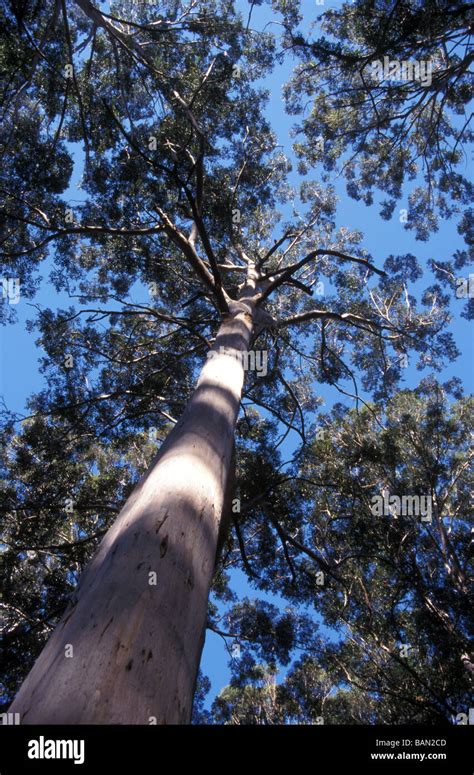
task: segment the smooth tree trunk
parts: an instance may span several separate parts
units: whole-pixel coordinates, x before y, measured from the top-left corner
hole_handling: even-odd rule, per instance
[[[20,713],[21,724],[181,724],[190,722],[194,690],[204,641],[209,591],[214,571],[218,536],[231,469],[234,435],[244,377],[243,359],[238,355],[250,348],[255,307],[249,293],[234,306],[233,314],[225,317],[185,412],[166,439],[152,465],[135,488],[82,575],[73,602],[69,606],[23,684],[9,711]]]

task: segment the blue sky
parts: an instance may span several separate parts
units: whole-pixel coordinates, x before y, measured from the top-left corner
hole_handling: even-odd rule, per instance
[[[337,214],[337,225],[359,230],[364,234],[363,246],[369,251],[378,267],[391,254],[414,253],[425,268],[430,257],[442,261],[450,259],[455,249],[463,245],[454,223],[442,221],[438,232],[427,242],[416,242],[412,232],[408,232],[399,221],[399,210],[407,205],[408,188],[405,197],[399,204],[391,221],[382,220],[378,215],[377,206],[368,207],[346,196],[344,182],[340,177],[332,181],[340,198]],[[35,317],[36,310],[23,299],[17,306],[18,322],[0,331],[0,391],[8,409],[27,415],[25,404],[29,395],[45,386],[38,368],[38,358],[42,354],[35,344],[37,334],[26,331],[26,321]],[[461,377],[467,392],[473,388],[473,339],[468,321],[460,317],[463,301],[454,299],[452,307],[454,318],[451,329],[461,354],[458,360],[448,366],[440,375],[443,380],[453,376]],[[283,82],[287,80],[295,63],[289,58],[284,65],[278,67],[265,84],[271,95],[267,111],[269,119],[286,154],[292,159],[290,131],[295,118],[285,115],[281,89]],[[229,657],[221,637],[208,631],[201,667],[211,680],[213,697],[227,682],[229,677],[228,662]],[[52,308],[70,306],[71,300],[64,294],[58,296],[52,286],[44,281],[34,302]],[[235,572],[232,577],[233,587],[238,596],[257,596],[241,572]],[[70,189],[65,193],[68,200],[81,200],[81,193],[77,187],[79,182],[82,154],[77,148],[77,170]],[[273,20],[267,5],[254,8],[252,26],[260,28]],[[322,6],[308,1],[308,24],[323,10],[341,3],[328,1]],[[405,386],[414,387],[423,375],[411,366],[405,370]],[[341,395],[325,385],[321,393],[328,409],[333,401],[341,401]],[[236,4],[244,10],[248,9],[248,3],[242,0]],[[431,284],[432,279],[429,274],[419,285]],[[47,276],[47,261],[41,269],[43,276]],[[296,182],[297,177],[294,172],[290,174],[290,182]],[[291,451],[291,439],[285,448],[290,457]],[[285,602],[264,596],[284,607]]]

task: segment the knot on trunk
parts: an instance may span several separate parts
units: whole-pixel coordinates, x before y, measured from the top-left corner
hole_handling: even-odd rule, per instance
[[[257,308],[254,318],[254,336],[258,336],[263,330],[268,330],[275,334],[277,327],[277,322],[270,313],[261,308]]]
[[[251,317],[251,312],[248,304],[244,302],[232,300],[228,302],[228,313],[227,313],[229,317],[235,317],[240,314],[245,314]]]

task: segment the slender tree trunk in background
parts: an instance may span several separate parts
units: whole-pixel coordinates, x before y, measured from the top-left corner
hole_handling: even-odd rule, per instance
[[[204,641],[209,590],[213,575],[219,529],[231,466],[234,435],[244,377],[241,353],[249,349],[252,334],[255,284],[242,291],[238,310],[223,320],[214,343],[212,357],[207,360],[185,412],[163,444],[153,464],[136,487],[82,575],[73,604],[66,611],[23,684],[10,710],[20,713],[20,723],[27,724],[156,724],[189,723],[191,716],[194,689]]]

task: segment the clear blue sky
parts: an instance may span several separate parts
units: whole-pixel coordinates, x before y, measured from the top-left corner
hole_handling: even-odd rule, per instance
[[[364,234],[363,246],[368,249],[377,265],[381,267],[388,254],[414,253],[424,267],[430,257],[443,261],[451,258],[455,249],[463,245],[453,222],[441,222],[439,231],[427,243],[416,242],[412,233],[405,230],[398,218],[399,208],[408,207],[402,200],[390,222],[380,219],[376,206],[368,207],[347,197],[343,180],[337,179],[333,181],[340,199],[336,225],[359,230]],[[0,388],[7,408],[25,414],[25,402],[29,395],[45,386],[38,370],[38,358],[41,354],[35,343],[36,335],[26,331],[25,324],[27,320],[35,317],[36,311],[22,299],[17,306],[18,322],[0,331]],[[268,116],[287,155],[292,158],[290,130],[295,120],[285,114],[281,90],[283,82],[287,80],[295,63],[290,59],[282,66],[278,66],[272,76],[264,84],[272,92],[268,108]],[[451,329],[462,355],[442,373],[441,378],[460,377],[468,393],[473,387],[473,343],[469,323],[459,316],[463,302],[454,300],[452,308],[455,316]],[[208,631],[201,668],[211,679],[213,697],[228,682],[229,674],[228,665],[229,655],[220,636]],[[43,284],[34,302],[52,308],[70,306],[71,300],[65,295],[58,296],[46,280]],[[248,583],[244,575],[239,572],[232,576],[233,587],[239,597],[258,596]],[[260,29],[274,18],[266,5],[253,9],[252,26]],[[81,199],[81,192],[77,189],[82,163],[82,152],[77,148],[77,168],[71,187],[66,193],[67,200]],[[327,0],[323,7],[307,0],[308,24],[323,10],[341,4],[336,0]],[[321,393],[328,409],[333,401],[341,401],[341,395],[325,385]],[[409,367],[405,374],[405,386],[410,387],[416,385],[423,374]],[[239,0],[236,5],[246,13],[249,7],[247,0]],[[41,270],[43,277],[47,278],[46,261]],[[429,275],[421,283],[429,285],[432,281]],[[289,458],[291,454],[291,440],[286,448]],[[296,182],[296,174],[291,173],[292,182]],[[278,603],[274,598],[264,597]]]

